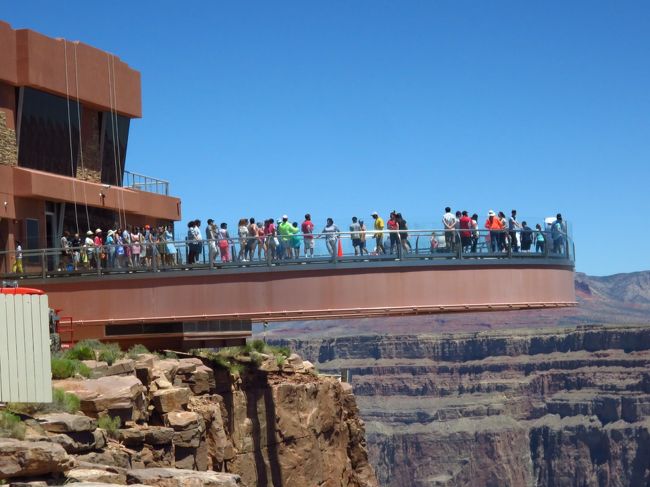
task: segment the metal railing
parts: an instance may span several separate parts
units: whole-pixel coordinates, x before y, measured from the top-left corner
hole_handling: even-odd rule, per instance
[[[383,230],[379,234],[372,230],[361,232],[346,232],[313,234],[273,235],[194,241],[185,240],[166,241],[152,237],[150,241],[132,242],[125,244],[46,249],[20,251],[21,259],[20,272],[7,272],[0,274],[0,278],[33,277],[54,277],[171,271],[186,271],[194,269],[221,269],[247,267],[265,268],[292,265],[366,263],[379,266],[389,261],[407,265],[416,261],[429,261],[444,260],[446,266],[467,259],[501,263],[505,260],[535,259],[538,263],[573,265],[575,258],[574,244],[567,234],[553,234],[549,231],[533,232],[531,240],[521,238],[522,232],[479,230]],[[16,251],[0,252],[0,263],[3,259],[7,270],[18,261]]]
[[[169,182],[167,181],[124,170],[123,187],[168,196],[169,194]]]

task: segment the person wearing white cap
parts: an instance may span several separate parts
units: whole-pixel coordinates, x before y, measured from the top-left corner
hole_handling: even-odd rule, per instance
[[[378,253],[384,254],[386,253],[383,242],[383,231],[385,227],[384,220],[379,216],[377,211],[372,211],[371,215],[374,220],[374,229],[375,231],[374,236],[376,244],[375,245],[375,254],[380,254]]]
[[[503,230],[503,226],[500,219],[496,217],[494,210],[489,210],[487,219],[485,223],[485,228],[489,230],[489,235],[490,241],[489,245],[492,252],[496,252],[499,248],[498,244],[500,235]]]
[[[82,252],[81,259],[84,267],[89,268],[94,262],[94,241],[92,237],[93,233],[90,229],[86,233],[86,237],[82,248]]]

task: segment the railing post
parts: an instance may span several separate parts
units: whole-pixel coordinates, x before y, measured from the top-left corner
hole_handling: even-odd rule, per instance
[[[509,259],[512,258],[512,242],[510,239],[510,233],[508,232],[504,234],[504,235],[508,244],[507,248],[508,250],[508,257]],[[506,232],[505,229],[504,232]]]
[[[100,276],[101,274],[101,251],[102,247],[98,247],[94,247],[94,252],[96,263],[96,267],[97,275]]]
[[[42,278],[44,279],[46,278],[47,270],[46,253],[44,249],[42,249],[41,252],[41,260],[42,274]],[[23,262],[27,261],[23,258]],[[23,267],[23,274],[25,270]]]
[[[460,236],[460,232],[457,230],[455,230],[454,233],[455,242],[457,246],[457,257],[460,261],[462,258],[462,242]]]

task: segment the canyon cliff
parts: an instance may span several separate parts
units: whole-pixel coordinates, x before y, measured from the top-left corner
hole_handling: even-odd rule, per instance
[[[645,486],[650,484],[650,326],[580,326],[576,327],[421,335],[399,335],[279,340],[315,363],[321,371],[349,370],[351,381],[366,426],[370,460],[383,487],[502,487]]]
[[[44,485],[84,482],[123,485],[139,484],[173,487],[200,485],[220,487],[375,487],[377,482],[367,459],[364,427],[350,386],[330,377],[319,376],[312,365],[293,354],[286,359],[258,354],[261,363],[236,363],[234,371],[199,358],[165,358],[142,353],[137,358],[120,360],[110,365],[104,362],[85,361],[92,371],[92,379],[76,378],[54,381],[54,387],[80,398],[80,410],[74,413],[22,414],[26,430],[21,439],[0,438],[0,479]],[[119,418],[121,426],[106,429],[101,418]]]

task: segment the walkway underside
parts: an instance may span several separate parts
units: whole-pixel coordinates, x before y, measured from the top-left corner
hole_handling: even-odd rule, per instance
[[[240,338],[250,335],[250,322],[370,317],[374,316],[574,306],[575,298],[572,266],[532,264],[524,261],[512,262],[473,263],[469,261],[460,265],[423,265],[343,266],[339,265],[275,267],[268,269],[242,268],[235,270],[201,270],[186,272],[111,275],[100,278],[79,278],[49,279],[29,284],[46,290],[53,307],[62,309],[61,314],[71,316],[76,339],[89,337],[132,343],[144,340],[145,336],[155,336],[161,340],[177,335],[198,346],[219,338]]]

